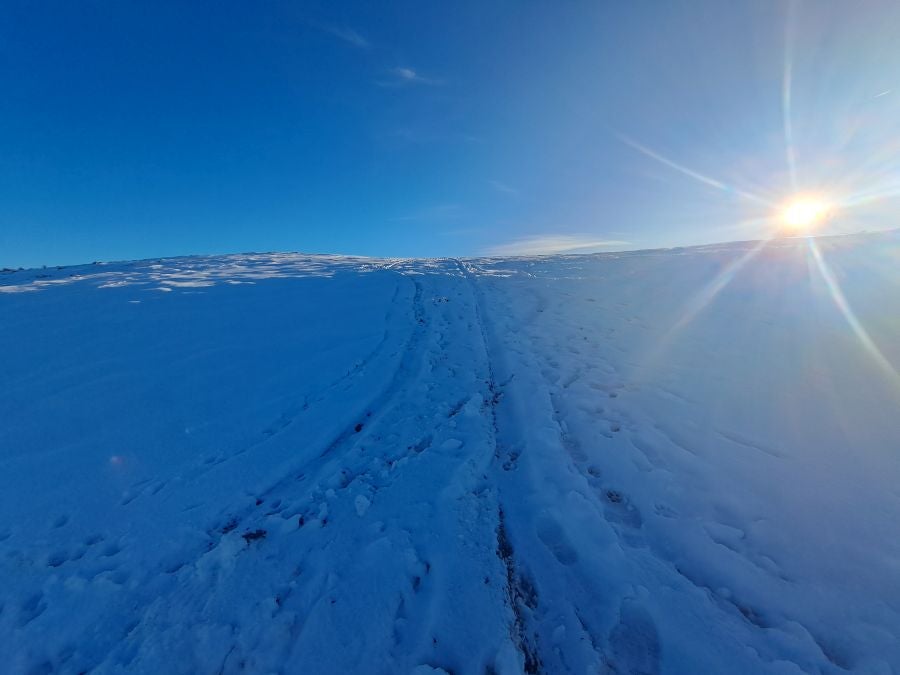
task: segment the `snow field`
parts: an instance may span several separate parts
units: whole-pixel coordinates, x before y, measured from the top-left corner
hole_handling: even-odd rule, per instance
[[[805,242],[797,240],[617,254],[513,259],[384,260],[280,254],[188,258],[17,272],[0,276],[0,376],[0,574],[0,660],[10,672],[282,673],[760,673],[891,673],[900,670],[900,392],[895,365],[900,363],[900,238],[895,233]]]

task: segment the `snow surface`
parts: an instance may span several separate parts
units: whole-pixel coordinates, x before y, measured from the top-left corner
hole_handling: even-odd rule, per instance
[[[900,673],[900,234],[580,256],[459,260],[389,260],[277,254],[171,259],[0,273],[0,671],[14,673],[790,673]]]

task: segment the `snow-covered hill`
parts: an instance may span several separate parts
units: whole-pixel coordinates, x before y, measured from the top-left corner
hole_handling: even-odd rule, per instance
[[[4,273],[0,277],[0,667],[9,673],[519,673],[900,673],[900,234],[890,233],[813,241],[792,240],[616,254],[514,259],[381,260],[277,254],[174,259]]]

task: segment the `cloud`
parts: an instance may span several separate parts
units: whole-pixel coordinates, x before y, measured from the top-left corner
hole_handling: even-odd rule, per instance
[[[511,195],[519,195],[519,190],[499,181],[495,180],[490,180],[489,183],[496,191]]]
[[[611,240],[599,239],[583,235],[536,235],[522,238],[508,243],[491,247],[483,251],[488,256],[515,256],[542,255],[564,253],[586,253],[626,246],[630,243],[622,240]]]
[[[397,67],[387,71],[390,79],[375,81],[379,86],[388,87],[396,87],[422,85],[431,86],[435,86],[443,84],[441,80],[425,77],[412,68],[406,67]]]
[[[359,49],[368,49],[372,46],[369,41],[356,31],[348,27],[329,24],[316,23],[318,29],[350,45]]]
[[[481,233],[481,228],[475,227],[463,227],[459,228],[451,229],[438,232],[439,235],[451,237],[462,236],[469,236]]]
[[[458,143],[478,144],[485,142],[481,138],[469,133],[452,131],[437,130],[429,128],[402,127],[380,134],[380,138],[389,142],[397,141],[409,144]]]
[[[460,204],[439,204],[431,206],[409,214],[392,218],[390,220],[396,222],[444,220],[456,219],[462,216],[464,211]]]

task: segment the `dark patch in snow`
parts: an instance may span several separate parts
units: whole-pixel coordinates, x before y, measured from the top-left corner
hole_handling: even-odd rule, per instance
[[[241,535],[244,540],[248,543],[265,538],[267,534],[266,530],[258,529],[259,530],[250,531],[245,533]]]
[[[536,589],[530,582],[521,577],[516,568],[513,549],[506,532],[504,514],[502,508],[498,511],[497,542],[497,554],[505,566],[507,579],[507,584],[506,588],[508,601],[514,614],[514,621],[512,637],[524,658],[524,672],[530,674],[539,673],[542,665],[536,646],[526,633],[526,621],[522,605],[533,610],[537,605],[538,601]],[[532,639],[536,640],[536,635]]]

